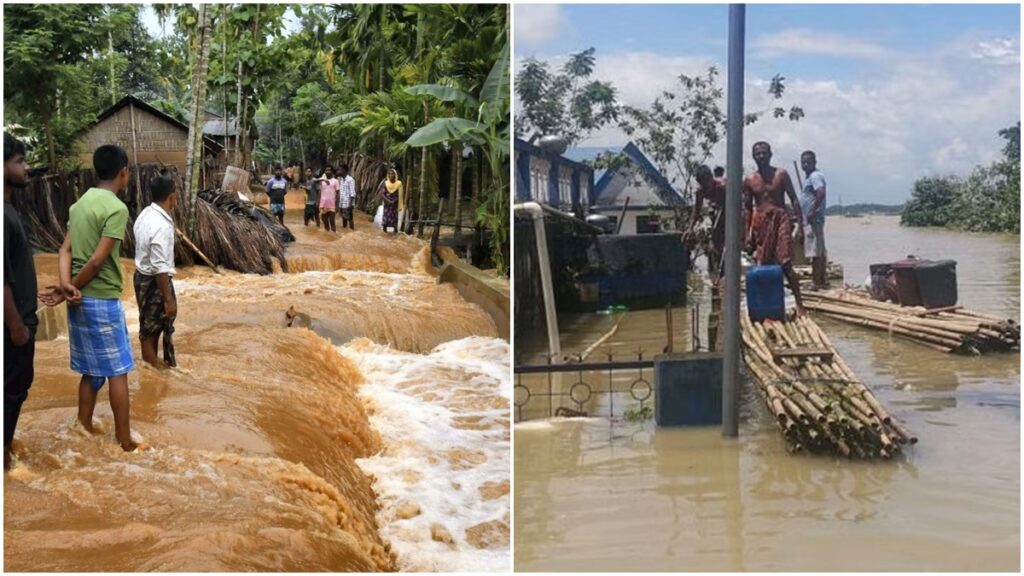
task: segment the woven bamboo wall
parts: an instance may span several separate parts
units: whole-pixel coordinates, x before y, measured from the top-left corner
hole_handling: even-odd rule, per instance
[[[130,109],[134,108],[138,164],[156,163],[176,166],[180,172],[184,174],[188,132],[138,107],[125,106],[107,118],[88,129],[77,142],[80,149],[79,160],[82,167],[92,167],[92,152],[101,145],[114,144],[120,146],[128,153],[130,162],[136,163],[133,153]]]

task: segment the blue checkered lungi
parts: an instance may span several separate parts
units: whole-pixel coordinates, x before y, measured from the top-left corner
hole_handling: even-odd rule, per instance
[[[122,304],[119,299],[102,299],[83,297],[80,305],[67,305],[69,334],[71,357],[71,370],[92,378],[93,389],[100,390],[106,378],[126,374],[134,369],[134,361]]]

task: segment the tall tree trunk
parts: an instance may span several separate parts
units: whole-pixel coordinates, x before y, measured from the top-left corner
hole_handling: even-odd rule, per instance
[[[107,34],[108,38],[108,56],[110,81],[111,105],[116,104],[116,87],[115,70],[113,56],[113,50],[112,31],[108,28]]]
[[[378,65],[379,69],[379,81],[378,86],[379,90],[384,91],[386,51],[387,42],[383,37],[384,32],[387,22],[387,16],[388,4],[379,4],[380,12],[379,45],[379,61]]]
[[[461,151],[461,147],[454,147],[456,159],[454,166],[455,191],[454,198],[455,210],[454,208],[455,222],[455,229],[454,233],[456,238],[461,238],[462,204],[461,200],[462,188],[462,178],[463,156]]]
[[[482,156],[479,149],[474,149],[473,186],[471,207],[472,211],[472,216],[474,223],[474,228],[480,228],[476,225],[480,199],[482,170]]]
[[[187,157],[185,181],[186,188],[185,195],[189,200],[190,204],[189,219],[189,229],[190,235],[195,236],[197,194],[199,189],[203,163],[203,140],[202,136],[203,114],[206,97],[206,80],[210,41],[209,26],[209,12],[206,4],[199,4],[199,27],[197,31],[200,49],[197,60],[193,86],[193,94],[192,115],[189,131],[188,153]]]
[[[52,124],[52,111],[47,103],[46,105],[44,100],[39,100],[43,103],[43,120],[48,146],[50,173],[55,174],[58,168],[57,163],[57,158],[55,148],[55,142]]]
[[[409,220],[413,219],[413,196],[415,192],[416,181],[415,183],[413,176],[416,172],[416,156],[411,151],[406,153],[406,157],[409,159],[409,172],[406,173],[406,221],[402,222],[402,232],[409,230]]]
[[[224,164],[223,168],[226,176],[226,168],[230,158],[230,138],[228,132],[229,121],[228,96],[228,85],[225,81],[223,85],[223,100],[224,104],[223,108],[224,134]],[[227,75],[227,69],[228,63],[226,45],[227,44],[228,4],[223,4],[222,27],[222,74],[226,80]]]
[[[247,170],[246,166],[243,164],[240,156],[244,145],[244,138],[248,131],[241,130],[244,123],[242,117],[242,85],[243,63],[240,57],[238,64],[238,71],[236,79],[237,87],[236,116],[235,142],[236,147],[234,157],[234,161],[235,165]]]
[[[418,199],[418,207],[416,213],[416,219],[420,221],[418,228],[418,236],[423,236],[423,217],[425,206],[425,188],[426,178],[427,156],[427,147],[421,147],[420,172],[419,188]],[[427,103],[424,103],[425,113],[426,114]]]
[[[457,178],[456,179],[457,159],[459,156],[457,152],[457,146],[452,142],[449,153],[451,154],[449,170],[450,179],[448,195],[448,199],[454,199],[456,194]]]

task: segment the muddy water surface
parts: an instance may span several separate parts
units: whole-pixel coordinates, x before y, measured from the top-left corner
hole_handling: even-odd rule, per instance
[[[822,319],[818,320],[851,367],[922,440],[898,461],[873,463],[787,454],[775,427],[750,385],[742,393],[740,439],[723,440],[718,429],[656,429],[651,422],[636,425],[620,418],[548,419],[546,404],[516,426],[516,569],[528,571],[652,570],[677,571],[872,571],[1019,570],[1020,510],[1020,355],[1012,354],[973,358],[947,355],[859,328]],[[1020,317],[1019,237],[899,228],[897,219],[874,217],[862,219],[828,219],[827,237],[833,258],[845,266],[847,282],[862,283],[870,263],[897,260],[909,254],[957,260],[961,305],[1015,319]],[[665,344],[664,311],[629,312],[607,346],[621,354],[641,346],[655,353]],[[563,345],[567,351],[583,349],[609,331],[616,319],[591,315],[564,319]],[[676,316],[676,348],[690,343],[689,319],[681,309]],[[586,406],[591,413],[607,414],[606,394]],[[621,376],[616,385],[622,389],[636,376]],[[616,398],[618,415],[628,403]],[[547,382],[539,381],[531,388],[543,391]]]
[[[362,218],[359,232],[335,235],[302,230],[300,212],[290,204],[288,222],[300,240],[288,250],[292,273],[258,276],[184,268],[176,280],[180,308],[175,341],[179,367],[166,372],[142,366],[130,375],[133,431],[144,447],[132,455],[121,452],[113,441],[113,419],[103,390],[96,410],[97,436],[86,434],[75,422],[77,377],[69,371],[67,337],[37,344],[36,379],[21,419],[15,445],[17,464],[4,483],[4,565],[6,570],[363,571],[406,569],[502,569],[508,566],[508,418],[496,406],[508,403],[498,365],[507,366],[508,345],[495,337],[494,324],[482,310],[463,301],[452,286],[439,286],[427,270],[421,241],[384,237]],[[414,428],[398,435],[375,415],[401,409],[429,412],[435,423],[466,432],[439,445]],[[123,297],[138,364],[137,313],[129,284]],[[291,306],[313,318],[313,331],[285,326],[285,310]],[[418,478],[405,469],[392,475],[390,457],[423,459]],[[49,254],[36,257],[42,283],[56,276],[56,259]],[[402,519],[388,506],[399,501],[409,505]],[[504,483],[505,492],[495,495],[484,488]],[[131,278],[131,262],[124,260],[126,278]]]

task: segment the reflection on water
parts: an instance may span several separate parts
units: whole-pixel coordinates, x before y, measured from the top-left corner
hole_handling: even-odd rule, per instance
[[[408,568],[501,570],[508,565],[508,439],[507,398],[492,375],[498,365],[508,366],[508,350],[487,314],[426,274],[422,243],[405,237],[390,242],[363,221],[363,229],[323,245],[305,246],[326,233],[305,230],[289,216],[300,243],[289,250],[301,258],[318,252],[326,270],[259,276],[183,268],[177,281],[179,312],[175,337],[178,368],[165,372],[143,367],[130,374],[133,428],[144,448],[136,453],[123,454],[113,441],[113,420],[104,390],[97,405],[98,436],[90,436],[75,424],[77,377],[69,371],[67,336],[38,344],[35,380],[14,441],[17,464],[4,482],[4,569],[22,571],[372,571]],[[419,458],[448,462],[447,452],[412,428],[397,436],[378,416],[407,398],[409,385],[417,386],[421,408],[444,422],[479,422],[480,430],[449,439],[448,451],[472,451],[473,463],[420,469],[422,482],[389,483],[387,456],[417,444]],[[381,506],[396,498],[418,498],[424,518],[445,517],[454,540],[431,548],[431,527],[414,524],[395,531]],[[285,310],[292,306],[312,317],[314,331],[285,327]],[[124,300],[138,365],[137,312],[129,282]],[[42,283],[55,277],[56,260],[51,254],[36,257]],[[401,366],[421,367],[397,378]],[[498,404],[505,406],[504,419],[495,416]]]
[[[863,329],[822,319],[821,324],[850,366],[889,408],[922,439],[899,460],[889,462],[863,462],[787,454],[777,430],[750,386],[743,391],[739,440],[722,439],[718,428],[656,429],[652,422],[633,424],[603,418],[534,420],[516,424],[516,570],[812,571],[1019,570],[1020,355],[1012,354],[973,358],[947,355]],[[856,220],[829,220],[828,236],[833,258],[844,264],[848,283],[867,275],[867,263],[903,258],[908,254],[957,259],[961,304],[1019,320],[1019,237],[900,229],[892,219],[874,217],[869,230]],[[630,312],[609,345],[626,351],[642,340],[650,348],[664,346],[664,311]],[[581,349],[607,332],[607,321],[577,317],[562,342],[566,350]],[[676,347],[688,342],[689,322],[681,310],[676,317]]]

